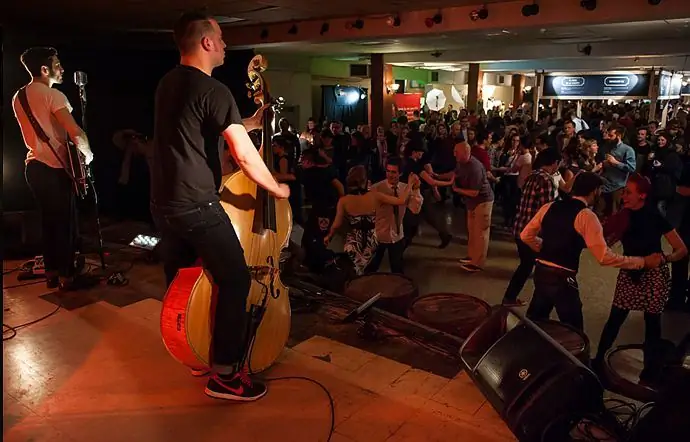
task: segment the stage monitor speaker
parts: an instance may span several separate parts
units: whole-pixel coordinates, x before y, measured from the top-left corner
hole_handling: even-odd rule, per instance
[[[522,442],[541,441],[546,429],[551,434],[557,422],[567,423],[568,417],[603,411],[603,389],[596,375],[530,320],[512,308],[500,307],[467,338],[460,351],[461,361],[470,377],[518,439]]]

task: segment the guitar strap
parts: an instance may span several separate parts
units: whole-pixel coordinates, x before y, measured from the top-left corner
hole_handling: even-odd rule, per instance
[[[58,160],[69,177],[76,185],[78,185],[77,181],[72,172],[68,168],[64,161],[58,154],[54,146],[53,146],[51,138],[47,135],[36,119],[30,107],[26,91],[26,85],[18,91],[18,98],[22,107],[34,130],[39,139],[48,145],[56,158]]]

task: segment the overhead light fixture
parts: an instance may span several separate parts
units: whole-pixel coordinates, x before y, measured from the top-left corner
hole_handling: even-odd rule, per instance
[[[433,16],[425,19],[425,25],[429,28],[430,28],[437,24],[441,24],[443,20],[443,17],[441,13],[438,13]]]
[[[357,19],[349,23],[348,21],[346,24],[346,28],[349,29],[356,29],[360,30],[363,29],[364,25],[364,21],[361,19]]]
[[[326,22],[322,24],[320,32],[320,36],[321,34],[322,36],[329,31],[330,27],[329,23],[327,22]]]
[[[585,46],[581,49],[580,50],[578,46],[578,51],[586,56],[590,56],[592,51],[592,46],[589,44],[588,44]]]
[[[582,8],[583,8],[588,11],[593,11],[596,9],[597,5],[597,0],[581,0],[580,4]]]
[[[263,40],[267,39],[269,34],[269,33],[268,29],[264,29],[261,31],[260,38]]]
[[[401,25],[401,21],[400,16],[396,14],[397,15],[392,15],[387,18],[386,22],[388,26],[393,27],[398,27]]]
[[[660,4],[662,0],[648,0],[649,5],[654,6],[656,6]]]
[[[472,21],[483,20],[487,19],[489,15],[489,12],[486,6],[483,6],[482,8],[475,10],[473,10],[470,14],[470,18]]]
[[[298,28],[296,24],[293,24],[291,28],[288,30],[288,34],[295,35],[298,33]]]
[[[539,14],[539,6],[536,2],[530,5],[524,5],[522,8],[522,15],[525,17],[535,16]]]

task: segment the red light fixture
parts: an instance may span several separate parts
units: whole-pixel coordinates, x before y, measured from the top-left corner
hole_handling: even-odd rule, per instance
[[[388,26],[393,27],[398,27],[401,25],[401,21],[400,16],[396,14],[397,15],[392,15],[387,18],[386,22]]]
[[[357,19],[351,22],[347,22],[345,26],[349,30],[354,28],[359,30],[363,29],[364,25],[364,21],[361,19]]]
[[[442,14],[438,13],[431,17],[425,19],[425,24],[428,28],[432,28],[435,24],[439,24],[442,23],[443,19]]]

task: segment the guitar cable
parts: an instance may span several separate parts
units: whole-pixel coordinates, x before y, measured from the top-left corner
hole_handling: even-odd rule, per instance
[[[326,442],[330,442],[335,429],[335,409],[334,400],[329,390],[320,382],[312,378],[304,376],[280,376],[282,377],[266,378],[261,377],[259,378],[266,382],[271,382],[287,380],[300,380],[312,383],[320,387],[324,392],[326,394],[329,401],[330,413],[330,427]],[[259,323],[256,327],[252,327],[253,329],[247,339],[250,343],[247,351],[245,360],[246,360],[249,373],[252,374],[254,373],[251,367],[251,357],[254,346],[255,338]],[[250,323],[252,320],[251,315],[250,317]],[[244,361],[240,364],[243,365]]]

